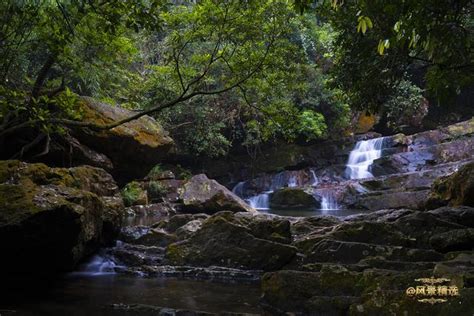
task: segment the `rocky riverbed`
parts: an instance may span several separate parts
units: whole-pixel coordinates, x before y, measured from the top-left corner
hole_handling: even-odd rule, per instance
[[[87,166],[56,168],[40,163],[28,163],[15,160],[0,161],[0,271],[9,293],[1,299],[0,314],[31,315],[77,315],[82,308],[92,315],[286,315],[469,315],[474,309],[474,169],[472,140],[474,120],[409,136],[397,135],[376,142],[385,144],[364,172],[374,177],[348,180],[341,167],[292,169],[274,174],[268,173],[241,183],[232,190],[203,174],[176,177],[172,170],[141,164],[138,178],[119,188],[112,175],[100,168]],[[145,146],[149,154],[143,158],[152,164],[153,148],[165,149],[156,142],[141,144],[133,126],[128,126],[123,137],[135,139],[134,146]],[[270,208],[278,208],[279,215],[272,214],[273,210],[255,210],[252,197],[263,192]],[[127,166],[111,154],[111,160],[121,165],[114,173]],[[63,302],[56,301],[62,292],[66,296]],[[142,178],[145,168],[152,170]],[[145,124],[157,124],[147,118]]]

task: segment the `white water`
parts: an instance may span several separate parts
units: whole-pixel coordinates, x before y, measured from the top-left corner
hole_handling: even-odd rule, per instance
[[[339,208],[339,206],[335,197],[332,191],[330,190],[325,190],[321,192],[322,201],[321,202],[321,210],[338,210]]]
[[[91,276],[96,276],[110,274],[115,274],[115,268],[119,267],[112,259],[99,255],[94,255],[91,259],[87,264],[85,264],[81,270],[77,272],[74,272],[74,274],[84,275]]]
[[[269,202],[270,198],[270,194],[279,189],[285,187],[289,187],[291,188],[299,186],[298,179],[293,173],[288,178],[288,172],[280,172],[272,177],[271,181],[270,186],[266,188],[267,190],[257,195],[249,197],[245,197],[245,186],[244,188],[245,182],[240,182],[236,184],[232,190],[233,193],[246,200],[250,206],[258,210],[270,210]]]
[[[244,197],[244,188],[245,182],[242,181],[242,182],[237,183],[232,190],[233,193],[242,198]]]
[[[268,210],[269,208],[269,194],[272,192],[265,192],[258,195],[251,197],[247,200],[250,206],[258,210]]]
[[[346,172],[350,179],[358,179],[369,178],[374,177],[370,171],[370,167],[375,159],[381,158],[384,140],[384,136],[380,138],[376,138],[364,141],[359,141],[351,152],[349,156],[348,162],[346,166]]]
[[[314,186],[317,186],[319,183],[319,181],[314,170],[312,169],[310,169],[310,172],[312,176],[313,180],[312,184],[310,185]]]
[[[272,178],[271,183],[269,190],[272,191],[276,190],[285,186],[286,185],[288,185],[288,183],[286,180],[285,173],[283,172],[281,172],[277,174]]]
[[[291,176],[290,177],[288,181],[288,187],[292,188],[293,187],[297,187],[297,180],[295,176],[293,175]]]

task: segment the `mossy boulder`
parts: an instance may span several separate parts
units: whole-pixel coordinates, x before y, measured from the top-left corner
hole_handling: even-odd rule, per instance
[[[94,130],[81,128],[72,130],[71,133],[80,143],[97,152],[105,155],[111,162],[113,169],[109,170],[119,182],[123,183],[135,179],[142,178],[158,163],[165,157],[173,146],[173,141],[168,134],[156,120],[148,116],[147,115],[109,130],[102,130],[98,131]],[[133,115],[135,113],[120,107],[102,103],[88,97],[82,97],[79,102],[79,106],[80,110],[83,114],[83,121],[102,125],[117,121]]]
[[[275,192],[271,195],[270,202],[270,207],[279,209],[283,209],[287,208],[289,209],[302,208],[306,209],[315,208],[320,208],[320,203],[310,194],[301,189],[293,188],[284,188]]]
[[[256,236],[253,230],[243,225],[238,218],[234,217],[231,212],[223,212],[215,215],[205,220],[199,229],[186,240],[169,245],[166,251],[165,259],[168,264],[173,265],[214,266],[214,265],[235,268],[251,270],[275,270],[280,268],[289,262],[296,254],[296,248],[276,241],[271,241],[271,235],[274,233],[278,234],[278,228],[274,232],[268,231],[265,236]]]
[[[426,209],[432,209],[447,205],[450,206],[458,206],[462,205],[469,206],[474,206],[474,161],[459,168],[459,170],[451,175],[446,177],[443,177],[435,181],[432,187],[430,195],[426,204]]]
[[[136,181],[134,181],[129,183],[123,188],[121,192],[124,202],[125,206],[141,205],[145,205],[148,204],[148,200],[147,191],[143,189],[142,184]]]
[[[235,212],[254,212],[256,211],[244,201],[229,190],[214,180],[208,179],[206,175],[202,174],[194,176],[184,183],[180,190],[179,197],[182,201],[183,205],[183,210],[188,212],[213,214],[217,212],[225,210]]]
[[[80,260],[96,251],[100,246],[110,244],[118,234],[121,225],[123,213],[123,204],[117,187],[111,176],[101,169],[86,166],[68,169],[60,168],[50,168],[43,164],[29,164],[17,161],[0,161],[0,251],[4,260],[0,262],[1,273],[18,272],[24,273],[33,272],[38,274],[71,270]],[[34,270],[30,267],[34,262]]]

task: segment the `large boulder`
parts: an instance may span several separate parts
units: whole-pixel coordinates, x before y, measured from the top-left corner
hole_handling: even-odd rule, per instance
[[[63,168],[50,168],[43,164],[29,164],[18,161],[0,161],[0,250],[3,259],[0,264],[1,273],[19,272],[24,273],[31,271],[37,274],[70,270],[82,259],[97,250],[100,246],[111,244],[119,232],[123,214],[123,203],[117,186],[111,176],[101,169],[86,166],[67,169]]]
[[[252,270],[276,270],[288,263],[296,254],[296,248],[287,244],[284,235],[289,232],[290,227],[278,220],[274,225],[269,223],[256,226],[250,225],[249,219],[237,217],[230,212],[221,212],[205,220],[199,229],[186,240],[169,245],[166,251],[165,259],[168,264],[175,265],[187,265],[208,267],[216,265],[225,267]]]
[[[113,169],[108,169],[115,177],[118,181],[123,182],[144,177],[157,163],[161,161],[173,146],[173,141],[168,134],[157,121],[147,115],[109,130],[103,130],[99,131],[81,128],[72,130],[71,133],[78,142],[87,148],[86,152],[94,151],[102,154],[102,160],[109,159],[109,162],[101,164],[101,167],[113,167]],[[83,114],[83,121],[102,125],[121,120],[136,113],[120,107],[102,103],[88,97],[82,97],[79,102],[80,110]]]
[[[295,188],[284,188],[279,190],[278,190],[271,195],[270,204],[272,208],[283,209],[287,209],[304,208],[302,209],[319,208],[321,204],[310,194],[301,189]]]
[[[431,209],[446,205],[453,206],[458,206],[463,205],[470,206],[474,206],[474,162],[472,162],[463,166],[455,173],[449,176],[438,179],[433,185],[429,198],[426,204],[427,209]]]
[[[244,201],[229,190],[214,180],[208,179],[206,175],[202,174],[194,176],[185,183],[180,190],[180,198],[183,204],[183,210],[191,212],[199,212],[211,214],[224,210],[236,212],[254,212],[256,211]]]

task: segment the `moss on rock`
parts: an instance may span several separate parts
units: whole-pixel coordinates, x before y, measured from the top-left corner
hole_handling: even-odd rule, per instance
[[[452,206],[459,206],[463,205],[470,206],[474,206],[474,161],[463,166],[456,172],[449,176],[441,178],[435,181],[432,187],[430,195],[426,204],[426,209],[432,209],[447,205]]]
[[[73,169],[50,168],[43,164],[29,164],[17,161],[0,161],[0,237],[0,248],[4,257],[9,259],[0,261],[0,272],[20,272],[31,271],[31,262],[35,263],[35,273],[57,272],[71,269],[85,256],[89,255],[100,246],[110,243],[116,236],[120,227],[123,211],[123,204],[115,184],[110,176],[102,178],[104,171],[100,169],[89,167],[71,168]],[[97,184],[104,184],[109,189],[98,189]]]
[[[317,200],[310,194],[301,189],[291,188],[284,188],[275,192],[271,195],[270,202],[270,206],[274,208],[316,208],[320,206]]]
[[[129,183],[123,188],[121,193],[124,201],[125,206],[142,205],[146,205],[148,202],[147,196],[147,192],[143,189],[140,183],[136,181],[134,181]]]

